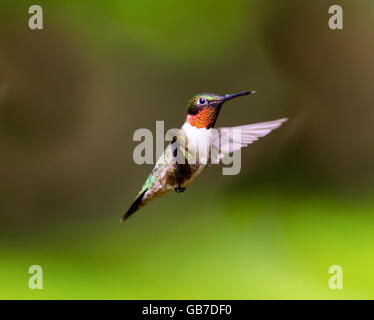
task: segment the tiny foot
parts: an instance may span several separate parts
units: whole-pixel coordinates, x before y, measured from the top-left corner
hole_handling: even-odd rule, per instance
[[[175,187],[175,191],[178,193],[185,191],[186,188],[185,187],[177,186],[179,187]]]

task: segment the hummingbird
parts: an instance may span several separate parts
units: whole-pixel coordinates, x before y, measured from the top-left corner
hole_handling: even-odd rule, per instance
[[[218,149],[214,160],[217,161],[226,155],[245,147],[279,127],[289,119],[285,118],[270,121],[239,126],[214,129],[215,124],[223,104],[235,98],[255,93],[255,90],[224,95],[223,96],[211,93],[203,93],[195,95],[189,100],[186,119],[180,130],[180,137],[184,144],[180,146],[179,157],[181,154],[184,161],[175,161],[176,153],[176,148],[169,144],[161,155],[137,196],[128,210],[121,218],[122,222],[151,200],[158,198],[162,196],[173,189],[178,193],[183,192],[190,183],[200,174],[207,164],[206,158],[214,154],[210,152],[212,148]],[[198,144],[202,144],[207,146],[204,153],[198,148]],[[191,153],[197,155],[197,161],[189,161]],[[233,129],[236,129],[239,134],[233,135]],[[213,134],[215,129],[220,134]],[[206,161],[199,161],[204,158]],[[226,137],[225,142],[223,137]]]

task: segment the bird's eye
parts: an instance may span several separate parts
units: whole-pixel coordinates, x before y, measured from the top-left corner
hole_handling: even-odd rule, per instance
[[[202,98],[199,99],[199,104],[205,104],[206,100]]]

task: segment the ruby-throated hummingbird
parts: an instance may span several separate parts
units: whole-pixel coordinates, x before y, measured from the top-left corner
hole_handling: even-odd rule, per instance
[[[128,211],[122,216],[121,221],[125,220],[139,208],[151,200],[161,196],[173,189],[177,192],[181,192],[185,190],[186,186],[198,176],[206,165],[206,161],[199,161],[200,157],[201,149],[198,149],[198,145],[207,145],[206,151],[203,155],[205,159],[212,155],[211,149],[215,147],[219,149],[216,153],[218,159],[247,145],[270,133],[273,130],[279,127],[288,118],[284,118],[272,121],[239,126],[237,127],[213,129],[222,106],[227,101],[237,97],[255,93],[255,91],[240,92],[242,93],[228,94],[222,96],[210,93],[199,94],[191,98],[188,103],[187,117],[180,131],[184,141],[182,153],[185,161],[175,161],[175,148],[170,143],[157,162],[151,173],[146,180],[142,188]],[[189,161],[190,154],[198,152],[197,161],[193,162]],[[231,134],[234,130],[240,134]],[[224,136],[228,138],[222,143]],[[213,134],[217,130],[219,134]]]

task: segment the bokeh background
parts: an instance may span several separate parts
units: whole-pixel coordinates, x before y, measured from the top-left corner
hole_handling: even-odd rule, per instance
[[[66,1],[37,1],[44,8],[44,30],[34,32],[28,28],[28,8],[35,2],[1,0],[0,10],[0,299],[179,299],[343,299],[374,298],[374,153],[373,142],[374,108],[374,2],[369,0],[348,1],[192,0],[184,2],[168,0]],[[118,218],[129,206],[151,169],[151,165],[137,166],[133,161],[133,132],[140,127],[155,130],[155,120],[165,120],[166,129],[180,127],[184,120],[187,100],[198,92],[230,93],[248,89],[256,89],[257,95],[235,100],[224,107],[217,124],[225,127],[289,116],[290,121],[269,136],[242,151],[242,172],[236,176],[222,176],[220,167],[211,166],[181,196],[173,193],[148,205],[122,225]],[[344,9],[344,30],[333,31],[328,28],[328,7],[339,3]],[[344,290],[332,290],[328,288],[329,266],[338,264],[344,269]],[[44,290],[30,290],[28,268],[36,263],[44,269]]]

